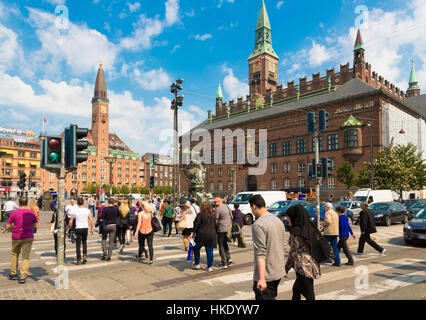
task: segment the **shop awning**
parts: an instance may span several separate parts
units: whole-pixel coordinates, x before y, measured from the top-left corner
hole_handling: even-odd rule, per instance
[[[7,154],[13,155],[15,153],[11,150],[0,150],[1,151]]]
[[[24,165],[27,163],[24,161],[18,161],[18,164],[20,165]]]
[[[8,164],[12,164],[12,160],[6,160],[4,161]]]
[[[33,166],[37,166],[38,163],[36,162],[30,162],[30,165]]]

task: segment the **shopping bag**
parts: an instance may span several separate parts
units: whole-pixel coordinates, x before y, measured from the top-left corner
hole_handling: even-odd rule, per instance
[[[192,261],[193,251],[194,245],[195,247],[195,243],[192,239],[189,244],[187,259],[188,262]]]

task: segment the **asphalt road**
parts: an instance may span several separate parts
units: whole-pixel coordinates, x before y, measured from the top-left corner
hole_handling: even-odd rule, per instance
[[[156,234],[154,241],[154,264],[150,265],[144,260],[139,263],[133,258],[137,252],[137,241],[133,241],[121,254],[115,249],[111,262],[101,261],[101,246],[99,234],[89,235],[88,242],[88,264],[79,266],[75,265],[75,245],[67,242],[66,270],[68,274],[68,289],[56,289],[56,259],[54,254],[53,237],[48,231],[48,226],[51,216],[50,212],[41,212],[41,226],[35,236],[30,263],[30,275],[27,284],[22,284],[6,279],[10,269],[10,261],[11,233],[0,233],[0,299],[98,299],[189,300],[218,300],[223,299],[254,300],[252,289],[253,255],[250,227],[244,227],[244,233],[248,248],[239,248],[230,243],[231,256],[234,263],[226,270],[214,267],[212,272],[206,272],[206,257],[203,249],[201,257],[201,270],[193,270],[187,261],[181,236],[176,236],[173,232],[170,238]],[[381,258],[373,248],[367,245],[363,256],[355,256],[355,266],[334,267],[329,264],[321,265],[322,278],[315,282],[315,293],[318,300],[361,299],[371,300],[378,299],[426,299],[426,245],[405,245],[402,235],[403,224],[396,224],[389,227],[377,226],[378,233],[373,236],[387,251]],[[280,282],[278,299],[283,300],[291,299],[295,273],[291,271],[288,278]],[[351,251],[356,251],[357,241],[350,240]],[[219,254],[215,249],[215,266],[219,261]],[[354,225],[354,231],[359,237],[359,227]],[[342,254],[342,264],[347,262],[346,257]]]

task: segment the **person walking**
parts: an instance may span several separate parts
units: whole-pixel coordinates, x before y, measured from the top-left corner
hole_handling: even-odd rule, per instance
[[[151,222],[152,222],[152,211],[153,209],[148,202],[144,201],[142,203],[142,211],[138,215],[138,222],[137,227],[138,233],[135,237],[135,239],[138,238],[139,249],[136,258],[137,261],[141,261],[142,254],[144,253],[146,258],[148,258],[148,253],[145,248],[145,240],[147,240],[150,260],[149,263],[151,266],[153,263],[154,254],[153,243],[154,233]]]
[[[94,234],[93,229],[94,225],[91,213],[89,209],[84,207],[84,199],[79,197],[77,201],[78,209],[74,210],[73,215],[69,223],[68,227],[71,228],[75,219],[76,246],[76,256],[77,260],[76,264],[79,265],[87,263],[87,241],[89,226],[90,222],[90,233]],[[81,244],[83,244],[83,261],[81,261]]]
[[[190,204],[191,202],[191,207],[190,209],[193,214],[194,219],[194,221],[196,217],[200,211],[200,207],[198,206],[197,201],[196,199],[192,199],[191,197]]]
[[[120,253],[124,253],[123,252],[125,245],[125,241],[126,233],[129,227],[130,223],[130,216],[129,218],[130,209],[128,205],[125,201],[121,201],[119,209],[119,215],[117,221],[117,234],[120,245],[121,245],[120,249]]]
[[[65,212],[66,214],[65,219],[67,226],[73,215],[75,210],[78,209],[78,205],[75,203],[75,199],[71,197],[70,202],[65,208]],[[75,228],[75,224],[69,229],[70,230],[74,230]],[[56,207],[53,207],[55,208],[51,211],[57,211]]]
[[[232,219],[232,214],[228,206],[222,202],[222,198],[218,197],[214,199],[216,207],[215,213],[217,222],[217,232],[218,240],[217,240],[219,248],[219,253],[221,257],[221,267],[226,270],[232,262],[228,245],[227,240],[228,227],[230,226]]]
[[[232,236],[233,240],[234,241],[238,240],[238,247],[241,248],[246,248],[246,245],[244,240],[244,236],[242,231],[243,225],[243,215],[239,208],[239,204],[234,204],[234,209],[232,212],[232,219],[233,225],[235,224],[238,226],[239,230],[239,235],[237,236]]]
[[[31,200],[30,205],[30,210],[34,212],[36,214],[37,218],[37,221],[39,224],[40,220],[40,210],[38,206],[37,207],[37,203],[36,200]],[[35,233],[37,232],[37,228],[36,228],[32,231]]]
[[[293,268],[296,273],[296,280],[292,289],[293,293],[292,300],[301,300],[302,295],[308,300],[315,300],[314,285],[314,280],[319,279],[321,275],[319,262],[327,259],[327,252],[329,252],[329,245],[325,240],[321,241],[322,236],[315,225],[312,222],[307,211],[304,206],[297,204],[289,208],[286,213],[290,234],[289,240],[290,250],[287,261],[285,265],[286,278],[289,271]]]
[[[102,237],[103,229],[103,224],[101,222],[102,213],[104,209],[106,206],[105,202],[102,202],[100,208],[98,209],[97,220],[95,226],[99,228],[99,233],[100,237]]]
[[[129,223],[130,221],[129,227],[126,233],[126,245],[130,245],[130,244],[133,240],[133,236],[134,236],[138,221],[137,218],[137,213],[135,205],[134,207],[132,201],[129,200],[128,205],[130,209],[129,216]]]
[[[336,207],[336,211],[339,216],[339,240],[337,246],[340,253],[341,248],[349,261],[345,264],[348,265],[352,266],[354,265],[354,261],[351,253],[348,247],[347,241],[349,238],[349,232],[352,236],[354,240],[356,238],[349,224],[348,217],[347,219],[346,212],[346,207],[341,205],[340,205]]]
[[[204,245],[206,253],[207,259],[207,271],[212,273],[212,269],[214,258],[213,251],[217,245],[216,222],[216,217],[212,210],[211,205],[207,202],[203,202],[201,205],[200,212],[197,216],[194,222],[194,226],[193,231],[195,234],[195,245],[193,249],[194,255],[194,263],[192,267],[197,270],[201,269],[200,264],[200,250]]]
[[[186,201],[182,215],[182,216],[179,222],[184,222],[185,226],[185,228],[182,232],[185,251],[187,251],[193,230],[194,222],[194,215],[192,211],[191,210],[190,211],[191,205],[190,201]]]
[[[377,232],[375,225],[374,217],[372,213],[368,207],[368,202],[362,202],[361,205],[362,210],[359,215],[359,222],[361,233],[359,240],[358,249],[354,254],[358,255],[363,254],[365,243],[366,242],[376,250],[379,252],[379,256],[381,256],[387,251],[371,239],[370,235]]]
[[[183,211],[184,203],[180,203],[180,205],[176,206],[174,209],[174,216],[173,216],[176,233],[176,235],[179,235],[179,231],[177,226],[182,217]]]
[[[95,211],[96,203],[95,199],[92,194],[92,196],[88,199],[88,202],[89,208],[92,213],[93,219],[95,216]]]
[[[320,223],[324,228],[324,238],[329,242],[333,249],[335,255],[334,262],[331,266],[337,266],[337,268],[341,264],[339,251],[337,245],[339,233],[339,217],[337,213],[333,209],[333,205],[329,202],[325,204],[325,219]]]
[[[102,238],[102,249],[103,253],[102,260],[111,261],[112,250],[116,233],[116,226],[119,213],[119,209],[115,205],[115,200],[112,198],[108,198],[108,207],[105,207],[102,212],[101,222],[104,224]],[[109,244],[107,248],[107,239],[109,235]]]
[[[9,280],[17,280],[21,284],[25,283],[29,272],[29,263],[32,244],[33,244],[34,236],[33,229],[39,227],[38,219],[35,213],[27,208],[29,198],[21,197],[19,200],[19,205],[18,209],[13,210],[8,217],[6,228],[10,230],[13,226],[12,237],[12,248],[11,269],[8,276]],[[17,273],[19,256],[22,251],[22,262],[19,279]]]
[[[40,211],[42,210],[43,205],[43,201],[42,196],[40,196],[37,201],[37,205]]]
[[[278,292],[278,287],[281,280],[285,275],[284,271],[285,267],[284,254],[285,256],[285,231],[284,226],[278,218],[267,211],[265,201],[261,195],[254,195],[249,200],[250,207],[256,218],[252,228],[254,255],[253,292],[254,290],[256,300],[275,300]]]
[[[166,206],[163,210],[163,220],[162,218],[164,228],[163,231],[163,236],[167,235],[166,234],[166,226],[168,229],[168,237],[170,237],[172,229],[173,220],[174,214],[174,209],[169,200],[166,200],[167,205]]]
[[[7,232],[8,228],[7,229],[7,224],[10,216],[13,211],[19,209],[19,207],[15,202],[10,199],[5,203],[4,208],[4,221],[3,232]]]

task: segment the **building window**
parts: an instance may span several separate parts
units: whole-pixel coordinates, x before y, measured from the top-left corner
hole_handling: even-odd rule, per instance
[[[277,182],[274,178],[271,182],[271,189],[273,190],[277,190]]]
[[[25,157],[25,152],[23,151],[18,151],[18,157]]]
[[[321,137],[319,137],[319,151],[322,152],[323,150],[323,138]],[[312,138],[312,152],[316,152],[314,138]]]
[[[297,140],[296,149],[296,154],[302,154],[306,153],[306,139],[304,138],[302,139]]]
[[[285,179],[284,182],[284,187],[285,189],[289,189],[290,187],[290,179]]]
[[[223,189],[223,183],[221,182],[219,182],[219,191],[222,191]]]
[[[228,191],[232,191],[232,185],[233,187],[232,183],[233,182],[228,182]]]
[[[218,169],[218,177],[222,177],[222,169],[220,169],[222,168]]]
[[[228,168],[228,177],[232,177],[232,172],[231,168]]]
[[[328,188],[331,189],[336,188],[336,183],[335,178],[329,178],[328,181]]]
[[[304,178],[299,177],[298,180],[298,188],[304,188],[305,186],[305,182]]]
[[[226,150],[226,163],[233,163],[233,149],[229,149],[231,150]]]
[[[37,157],[37,153],[33,152],[31,152],[30,155],[31,158],[36,159]]]
[[[344,135],[344,142],[345,148],[353,148],[358,147],[358,131],[356,130],[348,130],[350,131],[346,131]]]
[[[298,162],[298,172],[304,172],[305,170],[305,163],[303,162]]]
[[[284,156],[291,155],[291,141],[287,141],[283,143],[283,154]]]
[[[338,134],[332,134],[327,136],[328,144],[328,150],[338,150]]]
[[[290,173],[290,172],[291,166],[290,168],[290,163],[284,163],[284,173]]]
[[[271,143],[270,146],[270,157],[276,157],[277,155],[277,143]]]
[[[210,169],[210,177],[214,177],[214,169]]]
[[[277,166],[274,162],[271,166],[271,173],[274,174],[277,172]]]
[[[214,184],[212,181],[210,184],[210,191],[214,191]]]

